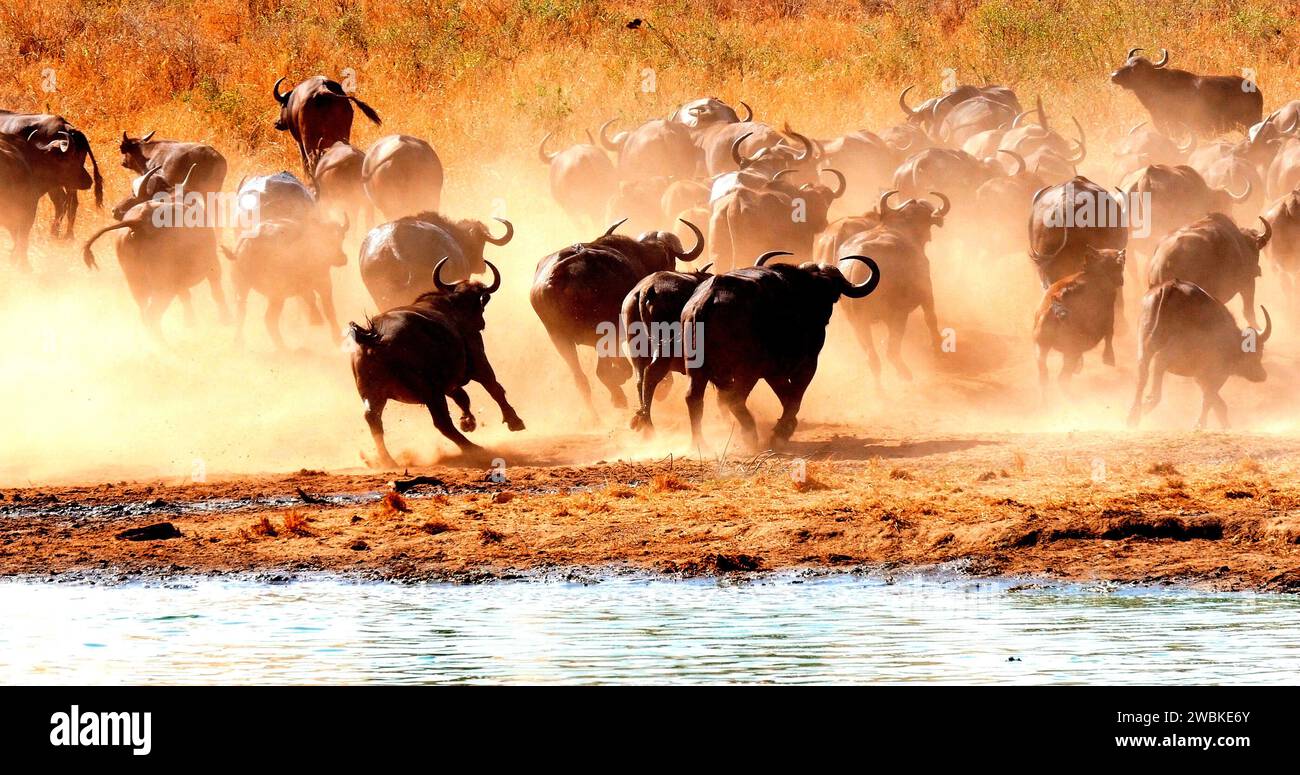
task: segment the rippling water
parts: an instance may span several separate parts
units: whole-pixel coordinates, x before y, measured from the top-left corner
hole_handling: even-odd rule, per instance
[[[555,582],[507,582],[473,586],[362,584],[316,580],[277,585],[201,580],[168,585],[101,586],[18,582],[0,583],[0,683],[447,683],[946,682],[973,683],[1295,683],[1300,680],[1300,639],[1295,636],[1300,599],[1288,596],[1075,588],[1017,589],[1004,582],[945,581],[923,576],[892,584],[862,578],[838,577],[811,581],[780,579],[740,585],[713,582],[613,579],[590,585]]]

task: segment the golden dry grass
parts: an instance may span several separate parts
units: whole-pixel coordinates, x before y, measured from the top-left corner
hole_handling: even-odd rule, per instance
[[[1024,94],[1044,93],[1055,110],[1085,115],[1096,124],[1115,125],[1137,113],[1135,101],[1117,94],[1104,78],[1130,46],[1169,47],[1178,66],[1216,73],[1254,69],[1270,105],[1295,88],[1293,74],[1300,56],[1300,6],[1281,0],[1105,0],[817,0],[672,2],[654,5],[572,0],[492,0],[470,3],[399,0],[211,0],[203,2],[78,2],[9,4],[0,9],[0,55],[10,66],[0,73],[0,104],[12,109],[47,109],[67,115],[102,145],[126,130],[209,140],[233,156],[292,168],[296,160],[284,138],[271,128],[277,112],[269,90],[276,78],[356,72],[357,92],[387,118],[384,130],[357,124],[372,137],[388,129],[429,137],[450,156],[490,159],[506,153],[530,154],[537,137],[551,129],[572,137],[614,115],[630,120],[666,113],[679,101],[705,93],[751,103],[765,120],[793,117],[808,131],[827,133],[897,122],[896,90],[913,82],[923,94],[936,92],[948,67],[963,81],[1012,83]],[[624,23],[649,11],[652,27],[629,30]],[[56,74],[56,92],[42,91],[47,69]]]

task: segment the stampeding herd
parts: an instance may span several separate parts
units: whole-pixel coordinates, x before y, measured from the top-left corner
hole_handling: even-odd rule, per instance
[[[1168,50],[1153,62],[1134,48],[1110,80],[1135,95],[1151,116],[1120,137],[1105,186],[1077,173],[1088,143],[1077,119],[1069,136],[1056,128],[1039,98],[1028,110],[1010,87],[964,85],[916,104],[899,94],[903,120],[894,126],[818,139],[759,121],[713,97],[688,101],[667,115],[613,133],[611,119],[582,143],[552,151],[552,133],[537,146],[556,203],[580,230],[613,223],[593,240],[565,246],[538,262],[529,301],[593,415],[594,406],[578,347],[596,348],[596,375],[616,407],[627,407],[624,385],[634,376],[637,396],[631,427],[650,432],[653,401],[674,372],[686,378],[686,410],[698,445],[705,389],[712,384],[751,449],[760,445],[746,397],[764,380],[782,404],[771,443],[790,439],[837,304],[864,351],[877,389],[882,375],[873,326],[884,324],[886,360],[901,379],[912,379],[901,350],[907,321],[919,309],[935,354],[943,348],[926,248],[942,228],[980,238],[960,245],[971,261],[1006,253],[1026,253],[1044,291],[1032,328],[1042,391],[1048,396],[1048,354],[1060,352],[1063,388],[1098,344],[1110,366],[1126,280],[1146,288],[1137,316],[1138,376],[1129,424],[1158,403],[1166,372],[1192,377],[1204,393],[1199,427],[1212,411],[1225,427],[1228,409],[1218,392],[1230,375],[1264,381],[1263,348],[1274,327],[1266,309],[1259,328],[1254,303],[1264,250],[1293,306],[1300,281],[1300,99],[1265,115],[1259,87],[1239,77],[1202,76],[1170,67]],[[298,298],[314,320],[337,329],[330,270],[348,263],[342,244],[351,223],[373,226],[361,240],[359,275],[382,313],[348,327],[353,373],[382,466],[397,465],[385,445],[382,415],[388,401],[426,405],[438,430],[468,455],[482,451],[464,435],[476,426],[465,385],[477,381],[497,403],[510,430],[525,429],[486,357],[485,308],[502,281],[484,248],[509,244],[515,227],[503,218],[501,237],[479,220],[456,220],[440,212],[444,171],[434,147],[418,137],[388,134],[365,151],[350,145],[354,108],[379,125],[377,111],[326,76],[315,76],[282,93],[280,78],[271,91],[281,110],[275,128],[289,133],[298,148],[306,183],[289,172],[246,178],[235,187],[236,216],[253,214],[227,249],[210,214],[228,172],[225,157],[205,144],[121,135],[121,164],[138,175],[108,224],[83,243],[84,262],[96,268],[93,242],[111,231],[127,285],[153,333],[174,299],[189,309],[189,290],[206,280],[222,317],[228,316],[219,249],[229,262],[240,333],[252,290],[267,298],[266,328],[279,348],[282,306]],[[103,181],[86,135],[61,117],[0,111],[0,224],[13,238],[13,262],[23,268],[40,198],[53,202],[52,236],[72,236],[80,191],[91,189],[102,206]],[[1247,328],[1240,327],[1225,304],[1239,295]],[[448,398],[461,410],[458,424],[451,419]]]

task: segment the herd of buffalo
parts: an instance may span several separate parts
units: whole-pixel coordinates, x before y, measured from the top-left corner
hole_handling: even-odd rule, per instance
[[[1137,319],[1138,375],[1129,424],[1159,402],[1165,372],[1194,378],[1204,394],[1199,426],[1212,411],[1226,427],[1226,406],[1218,391],[1231,375],[1263,381],[1262,352],[1273,330],[1268,311],[1256,322],[1255,287],[1265,250],[1288,300],[1300,289],[1300,99],[1265,116],[1259,87],[1240,77],[1194,75],[1132,49],[1110,80],[1137,97],[1151,117],[1122,135],[1104,185],[1076,173],[1089,148],[1078,120],[1062,131],[1039,100],[1027,108],[1010,87],[963,85],[914,105],[901,93],[902,120],[894,126],[821,140],[763,123],[713,97],[686,102],[666,117],[619,129],[611,119],[584,143],[553,151],[551,134],[539,143],[554,200],[575,226],[601,235],[541,258],[530,293],[531,304],[589,408],[593,399],[577,346],[597,349],[596,375],[617,407],[627,406],[622,386],[635,374],[638,400],[632,427],[651,429],[651,404],[670,371],[685,375],[687,409],[697,444],[705,389],[711,383],[752,447],[759,443],[746,398],[760,379],[769,385],[783,406],[773,442],[791,437],[836,304],[857,336],[877,385],[882,371],[872,326],[883,323],[885,356],[900,378],[911,379],[901,348],[908,318],[920,309],[935,353],[943,348],[926,249],[946,231],[980,237],[960,243],[967,256],[1027,254],[1044,290],[1033,333],[1043,390],[1047,390],[1047,356],[1060,352],[1062,384],[1079,371],[1083,354],[1101,345],[1103,363],[1114,365],[1113,336],[1124,315],[1124,279],[1144,286]],[[275,127],[290,134],[301,153],[303,179],[286,172],[240,180],[228,209],[220,204],[228,168],[222,154],[205,144],[121,135],[121,164],[138,175],[108,224],[85,240],[82,257],[94,268],[93,242],[115,231],[117,258],[147,326],[153,329],[176,298],[190,311],[189,290],[206,280],[222,317],[228,316],[220,254],[225,253],[241,333],[248,295],[255,290],[267,299],[266,327],[280,347],[279,319],[286,300],[301,299],[312,318],[339,328],[332,299],[331,269],[348,263],[342,244],[350,224],[383,220],[360,240],[360,278],[382,313],[349,327],[353,372],[382,464],[395,465],[384,443],[382,413],[388,400],[426,405],[438,430],[468,454],[480,450],[465,435],[476,423],[464,385],[475,380],[495,399],[510,430],[525,428],[494,373],[484,348],[485,308],[502,277],[483,251],[511,242],[515,226],[449,218],[440,212],[443,164],[429,142],[405,135],[385,135],[365,151],[350,145],[354,108],[379,125],[376,111],[331,79],[317,75],[273,96],[281,108]],[[0,224],[12,235],[14,263],[26,267],[28,240],[42,196],[53,202],[52,235],[72,235],[81,191],[91,189],[102,204],[102,178],[86,135],[60,116],[0,111]],[[1225,305],[1239,295],[1246,329]],[[462,410],[457,428],[446,399]],[[220,244],[229,227],[235,247]]]

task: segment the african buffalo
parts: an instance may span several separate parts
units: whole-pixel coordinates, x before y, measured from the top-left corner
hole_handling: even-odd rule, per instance
[[[550,132],[542,139],[539,149],[539,160],[548,165],[551,196],[576,225],[593,226],[606,212],[606,207],[617,191],[618,175],[607,155],[598,147],[588,132],[589,143],[574,145],[560,152],[550,153],[546,152],[546,144],[551,136]]]
[[[366,152],[362,170],[362,180],[367,196],[383,215],[390,220],[423,212],[438,209],[443,181],[443,167],[437,154],[430,144],[418,138],[404,135],[389,135],[377,140]]]
[[[103,182],[93,152],[85,135],[59,115],[18,113],[0,110],[0,138],[9,141],[20,150],[29,169],[30,178],[43,195],[48,195],[54,207],[51,234],[59,237],[59,223],[67,219],[62,237],[69,238],[73,235],[79,203],[76,191],[93,188],[96,207],[103,204]],[[88,174],[84,169],[87,158],[93,170]]]
[[[1161,240],[1151,258],[1148,270],[1148,286],[1152,287],[1171,280],[1184,280],[1195,283],[1224,304],[1240,293],[1247,322],[1254,327],[1255,280],[1260,276],[1259,253],[1270,241],[1273,227],[1261,217],[1262,229],[1258,232],[1238,227],[1228,216],[1216,212],[1207,215],[1169,234]]]
[[[1034,196],[1047,183],[1038,173],[1029,169],[1024,158],[1012,151],[1000,150],[996,152],[1007,157],[1015,164],[1008,175],[990,178],[977,188],[974,195],[974,209],[981,227],[982,238],[979,244],[988,254],[996,255],[1002,252],[1019,252],[1029,249],[1022,214],[1030,209]]]
[[[702,154],[694,141],[690,129],[681,123],[656,119],[644,123],[633,130],[621,132],[610,138],[606,132],[614,120],[608,121],[600,127],[599,135],[603,148],[617,154],[616,169],[621,180],[631,180],[659,176],[686,178],[694,177],[701,170]]]
[[[755,420],[746,407],[746,399],[760,378],[767,382],[782,404],[782,413],[773,430],[773,443],[787,442],[797,426],[797,415],[805,392],[814,375],[834,305],[841,296],[856,299],[870,295],[880,281],[880,270],[870,257],[856,256],[844,261],[861,262],[871,269],[871,276],[859,285],[848,281],[837,267],[811,264],[752,266],[705,279],[691,295],[681,314],[685,361],[689,387],[686,399],[695,447],[702,445],[701,426],[704,392],[709,383],[718,389],[721,401],[740,423],[742,440],[751,450],[758,448]]]
[[[337,336],[340,330],[335,313],[330,268],[345,266],[348,261],[342,249],[342,241],[347,229],[347,222],[335,223],[312,218],[305,220],[262,220],[251,230],[241,234],[234,251],[223,248],[232,264],[232,279],[236,300],[236,340],[242,340],[249,293],[254,289],[267,298],[267,306],[264,323],[277,350],[286,350],[279,324],[285,299],[299,297],[309,309],[313,323],[328,322],[330,337]]]
[[[1277,271],[1285,294],[1294,306],[1300,299],[1300,187],[1271,205],[1263,214],[1263,219],[1270,223],[1275,233],[1267,248],[1268,254]]]
[[[824,169],[839,180],[836,190],[821,184],[804,184],[797,187],[781,178],[780,174],[762,189],[753,189],[743,186],[732,190],[713,203],[710,224],[709,258],[719,273],[736,268],[748,257],[758,255],[772,248],[789,249],[796,262],[811,261],[814,238],[827,225],[829,206],[848,188],[843,174],[833,169]]]
[[[95,231],[83,245],[83,260],[89,268],[98,268],[91,247],[98,238],[109,231],[126,230],[116,241],[116,252],[128,285],[148,329],[156,335],[160,335],[160,320],[174,298],[180,298],[189,320],[193,320],[189,289],[205,279],[208,283],[222,323],[227,322],[229,315],[222,286],[221,267],[218,261],[216,229],[206,224],[204,199],[196,194],[179,197],[179,186],[174,192],[136,205],[126,212],[122,220]]]
[[[1283,196],[1300,186],[1300,137],[1287,137],[1279,143],[1277,150],[1268,167],[1266,183],[1267,193],[1270,199],[1275,199]]]
[[[935,355],[940,352],[942,343],[936,317],[929,261],[924,250],[934,228],[942,226],[950,205],[943,193],[931,192],[942,203],[938,206],[923,200],[909,199],[896,206],[889,204],[898,191],[888,191],[881,195],[877,211],[879,222],[874,227],[851,236],[838,247],[835,257],[841,271],[850,282],[857,282],[863,270],[859,264],[849,261],[852,256],[871,255],[880,266],[884,276],[877,291],[868,298],[846,302],[843,311],[868,359],[876,387],[880,388],[881,364],[875,347],[872,329],[874,323],[884,322],[888,333],[886,356],[902,379],[911,381],[912,373],[901,357],[901,346],[909,316],[919,308],[922,312]]]
[[[635,239],[615,234],[621,220],[595,240],[570,246],[543,258],[538,264],[530,295],[531,304],[544,326],[554,346],[569,368],[584,403],[594,415],[590,386],[579,365],[576,347],[583,345],[597,347],[596,375],[609,391],[614,407],[627,406],[622,385],[630,375],[628,363],[617,353],[617,342],[608,339],[620,318],[622,302],[641,279],[656,272],[675,270],[677,262],[693,262],[704,250],[703,235],[692,226],[698,240],[690,251],[684,251],[678,237],[667,232],[649,232]]]
[[[1212,134],[1235,129],[1245,130],[1262,119],[1263,96],[1257,85],[1237,76],[1199,76],[1187,71],[1167,67],[1169,52],[1163,48],[1161,59],[1155,63],[1137,53],[1143,49],[1135,48],[1129,50],[1124,64],[1111,74],[1111,82],[1132,92],[1149,112],[1155,127],[1169,133],[1184,124],[1200,134]]]
[[[365,408],[365,418],[377,448],[380,465],[390,468],[398,466],[385,445],[382,413],[388,401],[426,405],[437,429],[467,454],[478,454],[483,450],[460,433],[477,427],[464,386],[472,380],[481,384],[502,410],[504,423],[513,431],[523,430],[525,425],[508,402],[486,355],[482,335],[485,326],[484,309],[500,285],[500,274],[491,263],[484,262],[495,278],[490,286],[477,281],[447,282],[439,275],[447,260],[441,260],[432,272],[436,289],[419,296],[412,304],[391,309],[368,320],[365,326],[349,323],[351,335],[356,344],[351,361],[356,386]],[[451,397],[462,411],[459,430],[453,425],[446,398]]]
[[[205,144],[168,140],[152,140],[155,133],[151,131],[141,138],[131,138],[124,131],[119,147],[122,157],[122,167],[141,175],[152,169],[159,169],[166,180],[179,180],[188,177],[187,189],[204,193],[221,191],[227,172],[227,161],[215,148]]]
[[[341,216],[350,222],[354,219],[368,227],[373,221],[373,206],[366,195],[363,179],[364,152],[348,143],[340,141],[333,144],[322,153],[315,166],[313,180],[317,202],[323,213],[332,216]]]
[[[1188,134],[1187,139],[1180,143],[1173,137],[1150,126],[1149,122],[1144,121],[1133,126],[1125,136],[1121,138],[1112,151],[1111,180],[1122,180],[1137,171],[1148,166],[1158,164],[1173,166],[1186,163],[1196,144],[1196,135]]]
[[[0,226],[8,232],[12,241],[11,262],[24,269],[30,268],[27,255],[30,232],[35,220],[38,202],[44,192],[33,180],[23,150],[16,143],[0,138]]]
[[[1125,182],[1128,202],[1140,202],[1143,209],[1149,210],[1141,222],[1136,219],[1131,225],[1134,239],[1145,248],[1151,248],[1167,234],[1211,212],[1231,212],[1236,203],[1245,201],[1251,194],[1251,185],[1247,179],[1241,194],[1235,194],[1228,190],[1212,188],[1196,170],[1187,165],[1172,167],[1161,165],[1150,165],[1132,176]],[[1143,238],[1136,235],[1138,230],[1147,233]]]
[[[1047,187],[1036,193],[1031,204],[1029,220],[1029,253],[1045,290],[1062,278],[1082,271],[1089,248],[1100,250],[1120,250],[1127,246],[1129,238],[1126,213],[1122,202],[1105,189],[1083,176],[1076,176],[1068,181]]]
[[[976,86],[964,84],[940,96],[928,99],[915,108],[910,107],[906,100],[907,93],[914,87],[909,86],[900,93],[898,100],[899,107],[908,117],[908,123],[921,128],[930,136],[943,142],[952,142],[940,136],[940,129],[948,120],[949,116],[959,105],[972,100],[983,100],[1001,107],[982,106],[976,112],[987,110],[996,111],[1002,120],[1008,120],[1023,110],[1013,90],[1008,87],[995,85]],[[975,127],[966,125],[966,121],[948,123],[951,129],[963,127],[961,140],[976,132],[996,127],[1000,120],[988,125]],[[952,144],[960,145],[960,141]]]
[[[651,406],[658,386],[671,370],[685,375],[684,344],[681,332],[681,313],[687,301],[700,283],[712,275],[708,264],[693,272],[659,271],[649,275],[636,284],[623,300],[620,321],[620,334],[624,351],[636,377],[639,408],[631,420],[631,429],[652,431]]]
[[[381,310],[411,303],[418,295],[436,289],[433,277],[434,268],[445,258],[450,259],[445,269],[448,280],[458,281],[483,272],[486,265],[483,253],[486,243],[504,247],[514,236],[514,227],[508,220],[495,218],[507,228],[501,237],[492,237],[486,225],[477,220],[453,220],[435,212],[425,212],[374,227],[365,237],[360,248],[359,265],[363,283]]]
[[[1082,271],[1063,278],[1052,284],[1045,292],[1035,319],[1034,331],[1040,387],[1045,400],[1048,380],[1047,358],[1052,349],[1061,352],[1063,357],[1059,378],[1062,388],[1067,387],[1071,376],[1082,368],[1082,355],[1104,341],[1102,360],[1105,365],[1115,365],[1113,345],[1116,300],[1124,281],[1125,250],[1098,250],[1090,246],[1085,248],[1084,265]]]
[[[1229,376],[1238,375],[1252,382],[1263,382],[1267,376],[1262,363],[1263,347],[1273,332],[1270,316],[1264,308],[1265,329],[1240,329],[1225,304],[1191,281],[1170,280],[1151,288],[1142,299],[1139,329],[1137,383],[1134,398],[1128,417],[1129,427],[1137,427],[1143,413],[1155,409],[1161,398],[1165,371],[1193,378],[1201,389],[1203,401],[1197,427],[1203,428],[1212,408],[1222,428],[1227,428],[1227,406],[1218,392]],[[1144,400],[1143,394],[1154,367],[1152,393]]]
[[[281,77],[273,87],[273,96],[281,108],[279,117],[275,124],[277,130],[289,132],[299,149],[304,173],[310,178],[318,157],[336,142],[350,142],[353,119],[353,103],[375,125],[383,123],[374,109],[353,95],[347,93],[341,84],[319,74],[301,82],[288,92],[280,93],[280,84],[287,78]]]

